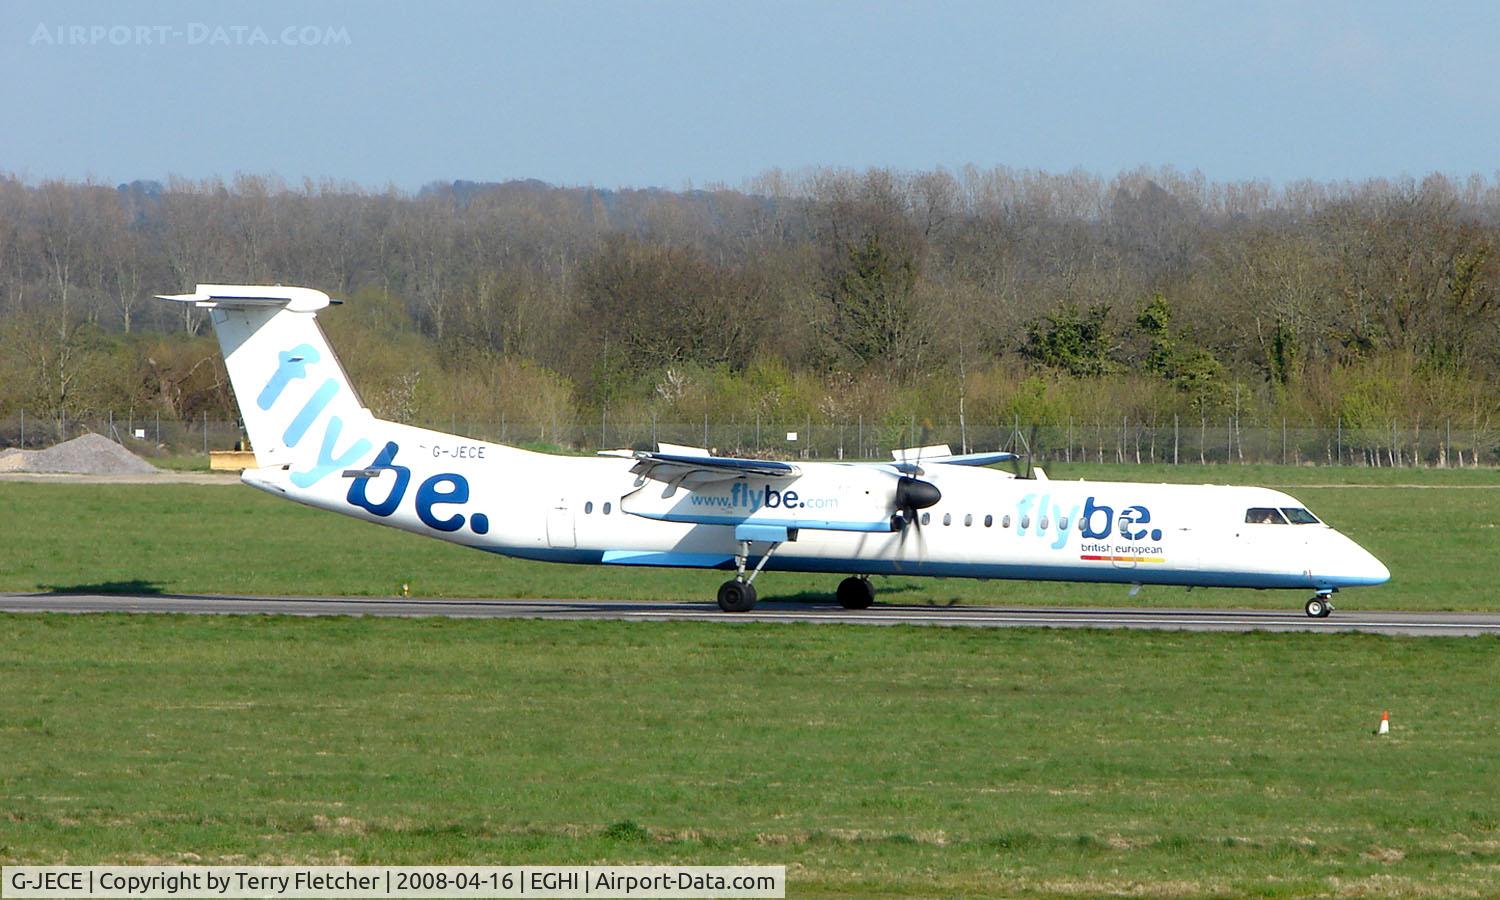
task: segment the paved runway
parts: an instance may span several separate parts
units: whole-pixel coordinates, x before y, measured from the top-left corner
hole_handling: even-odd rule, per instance
[[[1198,631],[1357,631],[1387,634],[1461,636],[1500,634],[1500,613],[1471,613],[1337,610],[1327,619],[1308,619],[1299,608],[1284,611],[1190,609],[945,607],[878,604],[869,610],[851,611],[830,605],[764,602],[749,614],[725,614],[711,603],[656,603],[561,600],[416,600],[379,598],[293,597],[238,597],[157,595],[24,594],[0,593],[0,612],[255,614],[311,616],[358,615],[409,617],[580,619],[637,621],[784,622],[985,627],[1119,628]]]

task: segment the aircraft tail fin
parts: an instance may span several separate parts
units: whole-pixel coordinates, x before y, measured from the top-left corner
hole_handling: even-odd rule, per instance
[[[352,441],[351,434],[364,433],[371,418],[316,321],[317,312],[333,302],[325,293],[313,289],[280,286],[199,284],[193,294],[159,295],[160,299],[208,308],[258,467],[290,465],[317,474],[313,480],[367,451],[369,442],[362,438]]]

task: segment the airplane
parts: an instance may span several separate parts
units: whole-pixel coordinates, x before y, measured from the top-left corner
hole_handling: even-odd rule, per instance
[[[756,579],[766,570],[842,574],[833,596],[846,609],[868,609],[876,599],[871,577],[903,575],[1082,582],[1172,586],[1311,590],[1304,612],[1326,618],[1339,589],[1385,583],[1391,573],[1378,559],[1283,492],[1257,487],[1050,480],[1040,468],[1029,478],[989,466],[1014,458],[1006,452],[955,454],[942,445],[896,451],[891,462],[779,461],[718,456],[707,449],[660,443],[654,450],[609,450],[589,458],[540,453],[379,419],[362,403],[316,319],[334,301],[323,291],[300,287],[198,284],[193,293],[159,297],[209,310],[257,465],[241,473],[244,484],[305,505],[507,556],[572,564],[719,569],[735,573],[718,589],[717,603],[724,612],[749,612],[757,603]]]

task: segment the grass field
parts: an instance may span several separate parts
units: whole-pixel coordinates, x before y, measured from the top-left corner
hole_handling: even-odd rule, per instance
[[[1354,634],[1209,634],[736,624],[0,615],[0,863],[786,863],[790,895],[1493,896],[1500,894],[1500,639],[1389,638]],[[722,578],[716,573],[549,566],[499,558],[288,504],[242,486],[28,483],[0,481],[0,589],[385,595],[410,581],[418,595],[705,599]],[[1390,564],[1392,584],[1341,596],[1343,606],[1490,609],[1500,496],[1494,471],[1060,467],[1054,476],[1255,482],[1286,487]],[[889,578],[881,596],[895,602],[1301,606],[1301,594],[1148,589],[1132,601],[1121,588]],[[771,573],[762,596],[824,598],[830,579]],[[1372,735],[1381,709],[1392,710],[1393,734]]]
[[[391,595],[407,582],[416,596],[555,597],[613,599],[710,599],[724,575],[714,572],[558,566],[500,558],[286,503],[242,486],[44,484],[0,481],[0,506],[10,518],[0,550],[0,590],[144,591],[161,593]],[[1286,488],[1386,562],[1394,575],[1388,585],[1343,593],[1339,604],[1347,608],[1490,609],[1500,606],[1488,565],[1500,546],[1500,475],[1493,470],[1450,470],[1168,466],[1077,466],[1057,466],[1056,477],[1261,483]],[[1303,593],[1147,588],[1131,599],[1123,587],[932,579],[876,579],[881,599],[900,603],[1301,607]],[[836,579],[771,572],[757,583],[763,599],[826,599]]]
[[[1500,641],[1308,634],[1246,635],[705,624],[5,615],[0,623],[0,861],[10,863],[786,863],[790,895],[1497,895],[1500,878]],[[1392,734],[1372,735],[1381,709],[1392,710]]]

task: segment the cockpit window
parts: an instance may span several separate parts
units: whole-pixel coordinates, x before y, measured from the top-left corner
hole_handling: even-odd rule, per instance
[[[1252,524],[1288,524],[1286,519],[1276,508],[1249,508],[1245,516],[1245,522]]]
[[[1303,508],[1283,508],[1282,511],[1292,524],[1315,524],[1319,522],[1317,518],[1307,510]]]

